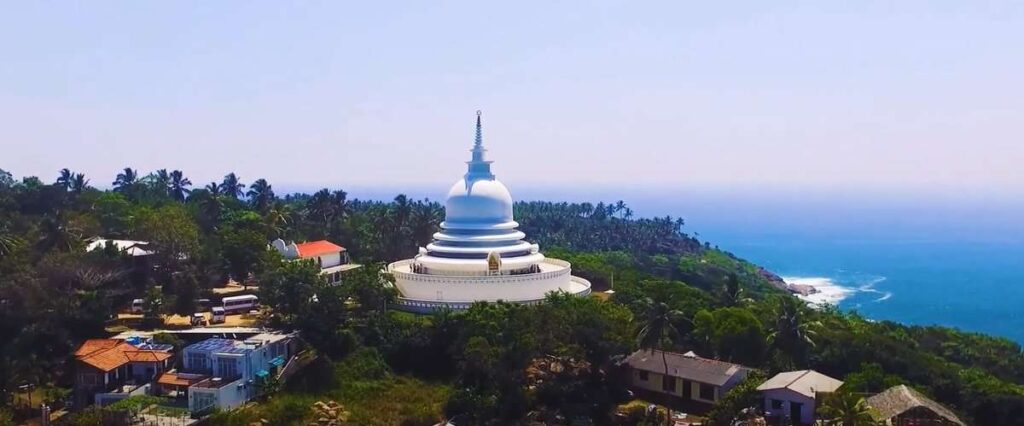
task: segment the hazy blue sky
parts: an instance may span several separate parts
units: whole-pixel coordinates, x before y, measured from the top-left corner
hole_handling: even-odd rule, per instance
[[[276,186],[303,185],[359,186],[446,185],[462,173],[472,141],[474,110],[484,109],[485,137],[499,177],[515,185],[603,183],[707,187],[930,188],[940,191],[1023,192],[1024,170],[1024,2],[946,2],[933,0],[869,2],[597,2],[184,2],[4,2],[0,10],[0,167],[17,175],[38,174],[50,180],[62,166],[86,173],[95,184],[108,185],[119,168],[180,168],[198,184],[235,170],[246,182],[263,176]]]

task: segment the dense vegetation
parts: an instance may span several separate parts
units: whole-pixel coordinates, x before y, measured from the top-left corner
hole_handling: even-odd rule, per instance
[[[638,347],[686,350],[759,368],[764,375],[791,368],[811,368],[846,380],[850,398],[837,398],[836,407],[858,407],[857,393],[877,392],[895,383],[907,383],[955,409],[975,425],[1008,425],[1024,423],[1024,357],[1018,344],[1003,339],[938,327],[913,327],[864,319],[855,313],[811,309],[777,289],[777,276],[685,234],[682,220],[671,218],[636,218],[624,203],[577,204],[536,202],[515,205],[521,228],[553,257],[566,259],[599,290],[615,287],[610,300],[551,295],[547,304],[531,307],[503,304],[478,304],[466,312],[424,317],[388,311],[388,302],[396,296],[379,273],[380,262],[411,256],[436,230],[444,211],[438,203],[397,197],[391,202],[349,200],[343,190],[278,196],[263,178],[245,187],[232,172],[221,181],[195,187],[180,171],[159,171],[143,176],[129,168],[116,175],[110,191],[95,190],[84,176],[63,170],[52,184],[33,177],[18,181],[0,170],[0,392],[10,393],[22,384],[68,388],[71,383],[71,352],[82,339],[106,336],[106,322],[132,298],[145,296],[149,318],[162,313],[191,313],[195,299],[230,280],[259,285],[261,298],[270,307],[264,319],[271,326],[298,330],[321,357],[284,388],[254,408],[214,415],[212,424],[247,424],[262,417],[278,424],[300,424],[316,414],[313,403],[330,399],[343,405],[352,424],[421,424],[456,415],[472,423],[511,423],[529,420],[557,424],[612,423],[614,407],[624,398],[615,362]],[[285,262],[265,247],[275,237],[299,241],[325,238],[345,246],[364,267],[347,274],[341,286],[327,286],[311,263]],[[150,241],[156,253],[145,265],[112,249],[84,252],[85,239],[94,236]],[[710,416],[713,424],[724,424],[752,401],[748,384],[723,400]],[[88,412],[70,423],[88,424]]]

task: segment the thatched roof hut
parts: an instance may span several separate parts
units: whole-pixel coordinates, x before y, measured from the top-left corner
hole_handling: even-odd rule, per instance
[[[965,426],[964,422],[959,419],[953,412],[940,404],[926,397],[920,393],[904,385],[899,385],[888,389],[867,399],[866,403],[874,409],[873,413],[877,420],[886,422],[892,425],[899,426],[905,424],[919,424],[920,421],[925,420],[932,422],[926,424],[939,424],[953,426]]]

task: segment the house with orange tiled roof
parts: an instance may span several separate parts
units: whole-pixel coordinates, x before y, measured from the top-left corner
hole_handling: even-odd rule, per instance
[[[353,264],[346,249],[327,240],[321,240],[301,243],[287,242],[281,239],[276,239],[271,244],[285,259],[298,260],[313,260],[321,269],[320,275],[324,275],[329,283],[340,283],[342,272],[359,267],[359,265]]]
[[[171,347],[150,346],[144,349],[121,340],[111,339],[91,339],[86,341],[75,351],[76,363],[75,385],[74,389],[76,404],[81,406],[92,404],[104,405],[131,396],[150,392],[150,383],[173,364],[172,359]]]

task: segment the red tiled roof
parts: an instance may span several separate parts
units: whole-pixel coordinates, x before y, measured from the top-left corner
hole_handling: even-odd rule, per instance
[[[106,350],[114,347],[123,342],[122,341],[113,339],[89,339],[82,343],[82,345],[76,350],[74,355],[77,357],[83,357],[101,350]]]
[[[125,351],[124,354],[130,362],[160,362],[170,358],[172,354],[165,352],[161,352],[149,350],[136,350],[132,351]]]
[[[111,371],[130,362],[162,362],[172,356],[167,352],[148,350],[140,350],[129,344],[121,341],[109,339],[94,339],[85,341],[75,353],[78,360],[103,371]]]
[[[206,378],[205,376],[199,376],[186,378],[180,376],[176,373],[172,372],[168,372],[160,375],[157,381],[161,385],[184,386],[189,386]]]
[[[344,251],[346,250],[342,247],[325,240],[318,240],[320,241],[307,242],[296,245],[300,258],[309,258],[331,253],[336,253]]]

